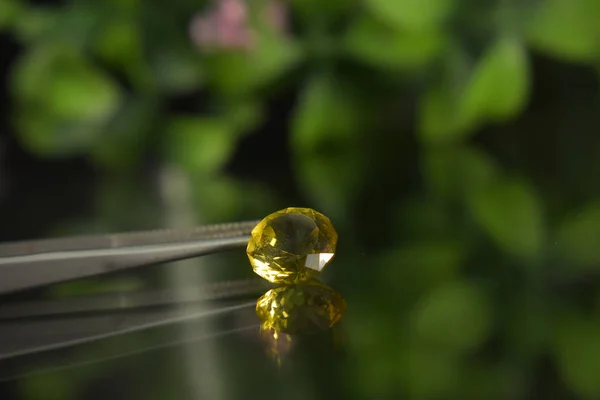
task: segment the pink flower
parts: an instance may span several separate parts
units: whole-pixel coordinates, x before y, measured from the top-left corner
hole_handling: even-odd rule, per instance
[[[202,49],[216,48],[249,50],[253,47],[257,36],[249,24],[248,7],[245,0],[217,0],[210,11],[195,16],[192,20],[190,27],[190,35],[198,47]],[[267,24],[280,34],[284,34],[287,30],[287,10],[283,3],[273,1],[264,8],[263,18]]]

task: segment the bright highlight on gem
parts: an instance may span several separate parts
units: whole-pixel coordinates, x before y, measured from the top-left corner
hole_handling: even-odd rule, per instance
[[[320,272],[329,262],[333,258],[334,254],[332,253],[322,253],[320,254],[311,254],[307,255],[305,266],[308,268],[313,269]]]
[[[319,274],[333,258],[337,243],[337,234],[330,220],[322,214],[309,208],[288,208],[269,215],[265,218],[253,229],[247,248],[247,253],[254,272],[270,282],[291,284],[306,281]]]

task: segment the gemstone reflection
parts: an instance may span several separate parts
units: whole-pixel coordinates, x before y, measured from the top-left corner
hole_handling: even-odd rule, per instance
[[[334,326],[342,317],[346,309],[346,303],[339,293],[330,287],[314,280],[308,282],[283,286],[272,289],[267,292],[257,301],[256,312],[261,322],[261,330],[272,330],[276,333],[297,334],[308,334],[326,330]]]

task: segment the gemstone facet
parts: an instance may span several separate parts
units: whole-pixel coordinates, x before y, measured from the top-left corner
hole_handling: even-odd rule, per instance
[[[322,214],[309,208],[288,208],[269,215],[265,218],[253,229],[247,248],[248,257],[255,273],[267,280],[274,283],[297,283],[310,279],[319,273],[333,258],[337,242],[337,234],[329,219]]]
[[[289,334],[307,334],[327,330],[337,323],[342,317],[346,309],[346,303],[339,293],[330,287],[314,280],[302,283],[278,287],[270,290],[257,301],[256,312],[262,323],[261,330],[269,330]]]

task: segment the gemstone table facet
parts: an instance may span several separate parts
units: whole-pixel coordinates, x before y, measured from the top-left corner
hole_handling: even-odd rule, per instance
[[[323,269],[333,258],[337,243],[337,234],[329,219],[322,214],[309,208],[288,208],[269,215],[265,218],[253,229],[247,248],[247,253],[253,269],[258,275],[273,283],[296,283],[308,280],[320,273]]]
[[[346,309],[346,303],[339,293],[330,287],[312,279],[312,281],[278,287],[270,290],[257,301],[256,312],[261,322],[261,329],[290,334],[307,334],[327,330],[335,325],[342,317]]]

